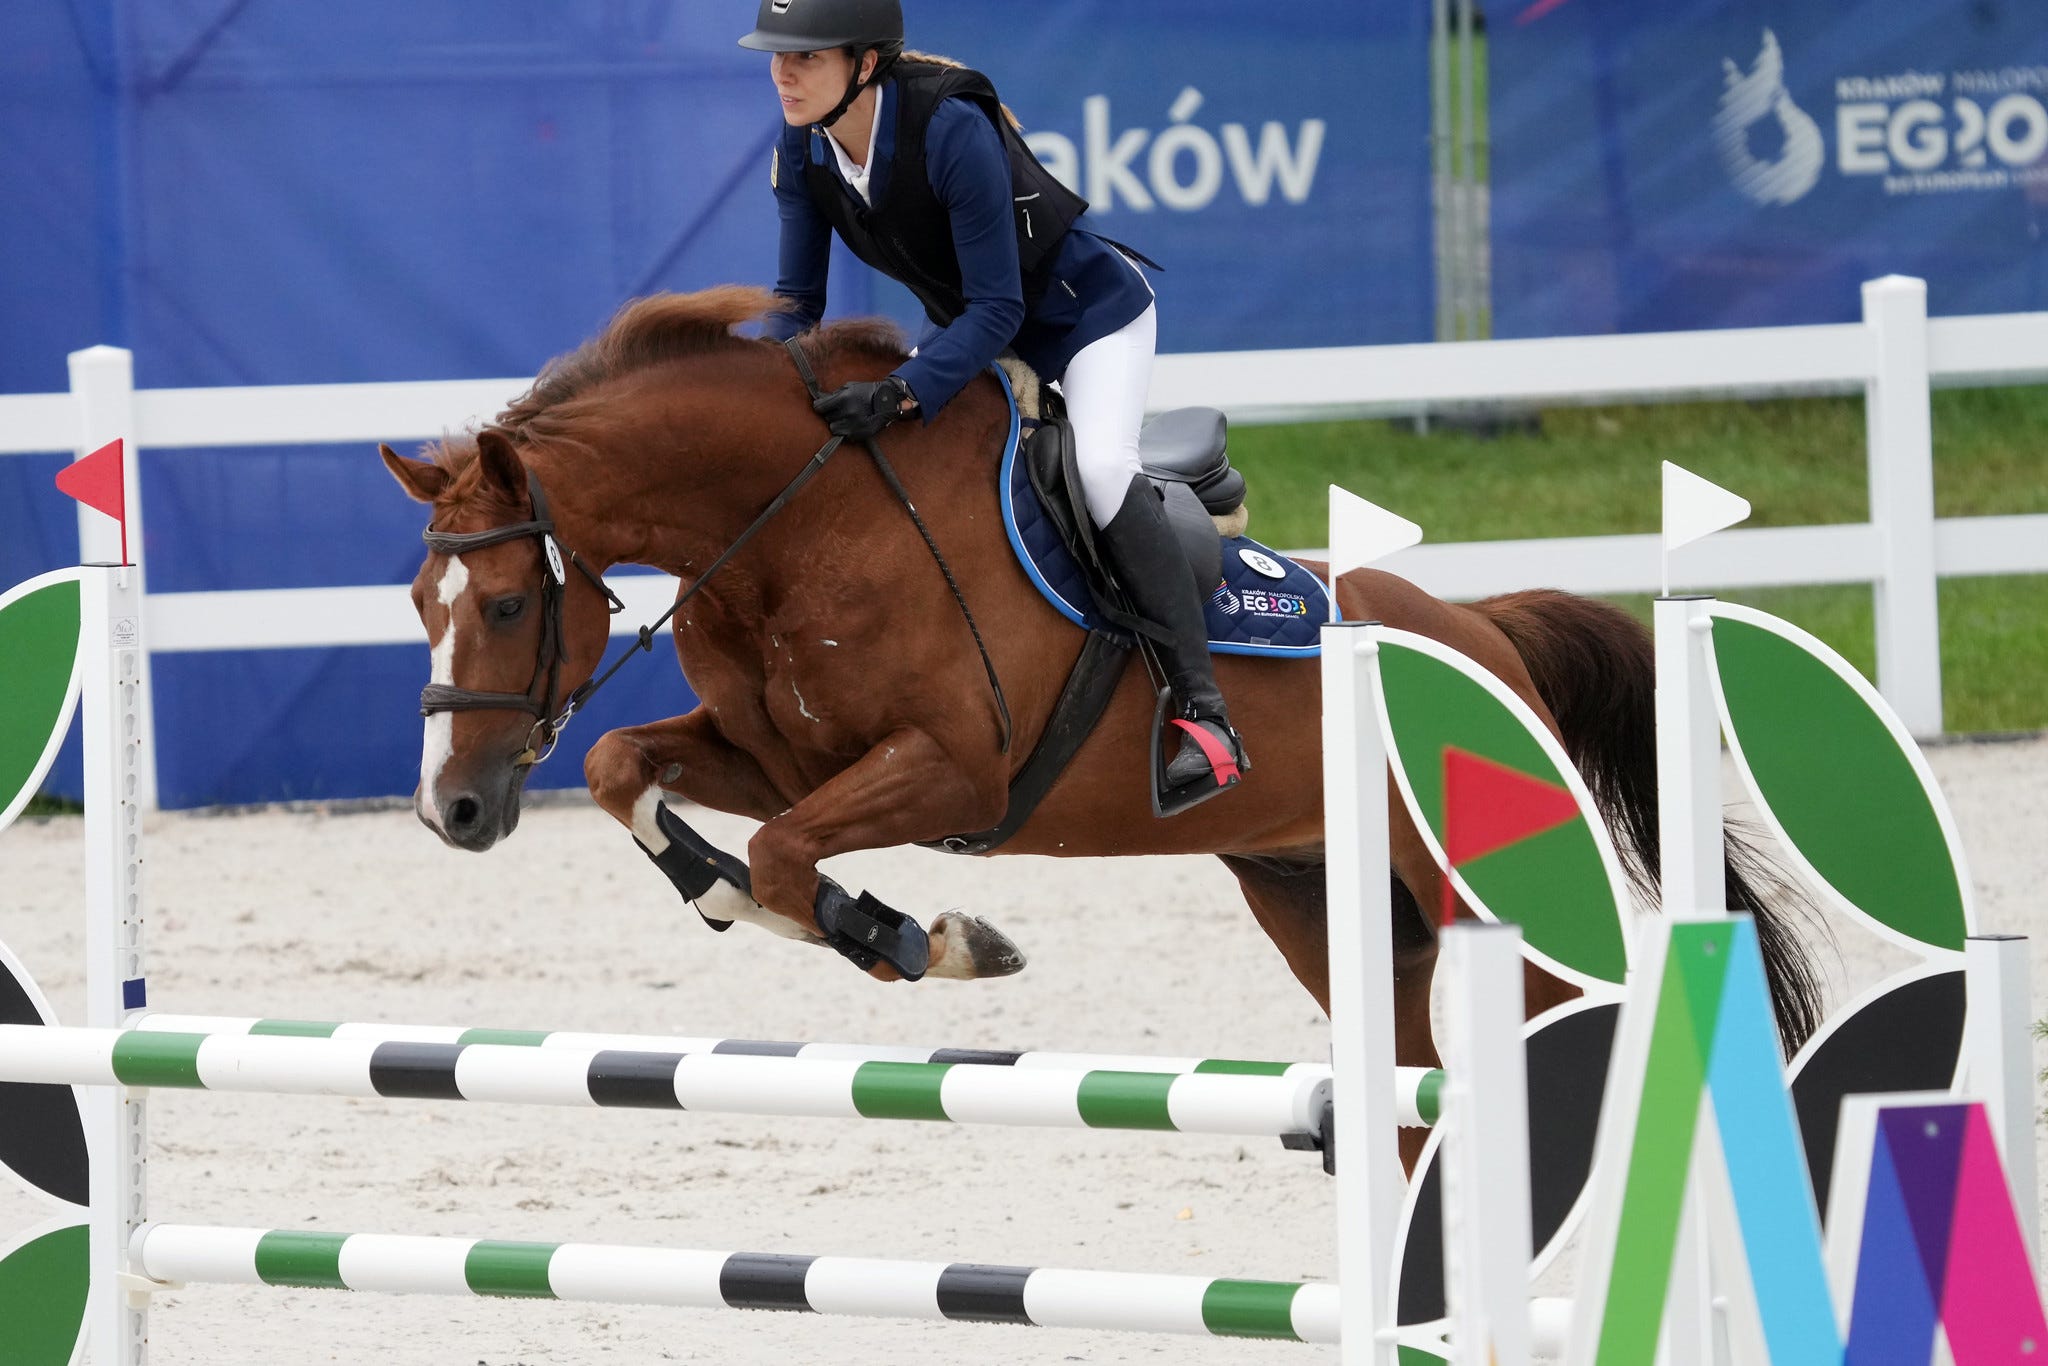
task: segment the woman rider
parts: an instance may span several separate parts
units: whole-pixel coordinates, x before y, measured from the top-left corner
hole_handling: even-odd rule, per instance
[[[927,422],[1007,346],[1062,391],[1090,519],[1137,610],[1172,633],[1168,679],[1184,723],[1181,747],[1166,769],[1167,791],[1195,798],[1234,785],[1247,760],[1213,676],[1204,612],[1155,490],[1141,472],[1138,441],[1156,342],[1156,314],[1149,282],[1119,249],[1078,224],[1087,204],[1056,180],[1026,147],[986,76],[948,61],[904,52],[900,0],[761,0],[755,28],[740,45],[768,52],[785,122],[771,173],[781,222],[778,293],[787,303],[768,323],[768,336],[782,341],[822,320],[833,231],[862,259],[911,289],[935,327],[914,355],[883,380],[847,383],[815,405],[836,433],[862,440],[912,412]]]

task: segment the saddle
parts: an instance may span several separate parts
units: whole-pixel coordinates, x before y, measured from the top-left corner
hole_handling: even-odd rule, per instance
[[[1040,392],[1035,374],[1005,362],[1002,376],[1013,397],[1013,427],[999,478],[1006,528],[1026,573],[1052,605],[1086,632],[1085,641],[1039,742],[1011,782],[1009,809],[997,827],[929,842],[928,847],[980,855],[998,847],[1025,823],[1105,712],[1135,645],[1159,638],[1160,628],[1129,611],[1095,542],[1093,523],[1085,507],[1069,428],[1056,392]],[[1245,481],[1227,462],[1225,415],[1213,409],[1189,408],[1160,415],[1141,432],[1141,464],[1161,492],[1170,525],[1183,547],[1193,583],[1208,606],[1212,650],[1253,655],[1311,657],[1319,652],[1317,625],[1330,611],[1322,586],[1312,575],[1243,536]],[[1152,736],[1155,799],[1163,781],[1160,735]]]
[[[1140,430],[1141,470],[1161,492],[1168,521],[1182,546],[1198,594],[1206,599],[1223,577],[1223,538],[1241,536],[1249,518],[1245,510],[1246,480],[1228,463],[1227,420],[1221,410],[1185,407],[1159,415]],[[1070,428],[1055,396],[1023,452],[1032,488],[1066,548],[1087,576],[1089,593],[1102,617],[1139,635],[1150,634],[1115,603],[1121,597],[1111,570],[1095,544],[1093,524],[1085,505]]]

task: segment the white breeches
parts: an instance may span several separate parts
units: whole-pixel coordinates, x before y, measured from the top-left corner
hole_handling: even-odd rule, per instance
[[[1122,507],[1131,479],[1140,472],[1139,440],[1156,346],[1156,307],[1151,305],[1125,327],[1086,346],[1072,358],[1060,383],[1074,437],[1077,464],[1090,517],[1100,528]]]

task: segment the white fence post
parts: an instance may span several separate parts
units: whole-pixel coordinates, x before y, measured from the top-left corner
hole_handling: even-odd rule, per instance
[[[1865,389],[1870,517],[1879,532],[1879,574],[1874,586],[1877,684],[1914,737],[1937,737],[1943,728],[1936,569],[1926,293],[1924,280],[1892,275],[1862,285],[1865,324],[1872,333],[1874,367]]]
[[[138,609],[145,591],[143,545],[144,523],[138,472],[132,354],[124,349],[99,345],[67,355],[72,392],[77,403],[79,427],[74,459],[81,458],[118,439],[123,442],[123,475],[128,575]],[[144,812],[158,808],[150,665],[145,653],[141,658],[137,678],[138,694],[134,714],[142,742],[134,798]],[[122,564],[124,560],[121,529],[81,503],[78,512],[81,564]]]

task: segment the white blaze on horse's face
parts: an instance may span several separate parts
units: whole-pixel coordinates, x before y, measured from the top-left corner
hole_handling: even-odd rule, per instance
[[[422,819],[438,832],[446,833],[436,794],[441,773],[452,754],[454,713],[443,710],[425,718],[421,776],[417,805]],[[454,683],[454,660],[457,637],[452,607],[467,588],[469,575],[459,556],[450,556],[437,584],[434,595],[446,614],[439,637],[431,643],[431,683],[448,686]]]

